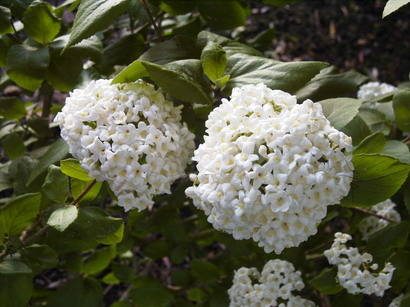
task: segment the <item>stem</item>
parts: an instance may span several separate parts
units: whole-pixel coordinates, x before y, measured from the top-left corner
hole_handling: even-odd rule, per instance
[[[198,240],[206,238],[214,234],[215,232],[215,230],[213,229],[207,229],[203,231],[198,233],[195,233],[190,236],[192,240]]]
[[[15,27],[13,23],[14,22],[10,22],[14,32],[14,36],[13,36],[17,42],[21,44],[23,43],[19,37]]]
[[[41,224],[41,220],[42,214],[40,213],[37,218],[37,219],[34,223],[30,225],[24,230],[19,238],[20,241],[23,242],[25,241],[29,233],[33,230],[38,226]]]
[[[43,95],[43,107],[41,117],[47,117],[50,115],[50,111],[52,103],[51,104],[54,91],[53,89],[48,83],[44,82],[41,88],[41,91]]]
[[[360,208],[350,208],[363,213],[369,215],[377,217],[377,218],[385,220],[391,223],[398,223],[398,221],[390,219],[391,218],[384,217],[375,213],[371,211]]]
[[[157,34],[160,41],[163,41],[163,37],[161,32],[155,21],[151,11],[150,10],[146,1],[147,0],[140,0],[140,1],[144,8]]]
[[[40,237],[47,232],[50,227],[51,226],[47,225],[45,226],[39,230],[32,236],[23,241],[22,242],[23,245],[27,245],[29,241],[30,242]]]
[[[78,204],[81,200],[90,190],[95,184],[96,182],[95,178],[94,180],[89,183],[88,185],[81,193],[70,205],[77,206],[78,208]]]

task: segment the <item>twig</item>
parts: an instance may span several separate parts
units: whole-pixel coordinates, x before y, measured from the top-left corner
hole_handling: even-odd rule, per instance
[[[89,183],[91,184],[87,184],[89,185],[81,192],[81,194],[69,205],[78,206],[78,204],[81,200],[90,190],[95,184],[96,182],[95,178],[94,180]]]
[[[49,225],[45,225],[44,227],[39,230],[33,235],[31,237],[27,238],[23,241],[22,242],[23,245],[27,245],[29,241],[30,242],[40,237],[47,232],[50,227]]]
[[[377,217],[377,218],[385,220],[391,223],[398,223],[398,221],[382,216],[371,211],[360,208],[350,208],[363,213],[369,215]]]
[[[140,1],[144,8],[155,30],[157,34],[160,41],[163,41],[163,37],[161,32],[155,21],[151,11],[150,10],[146,1],[147,0],[140,0]]]
[[[200,231],[202,232],[192,234],[190,237],[193,240],[200,240],[208,237],[214,234],[215,232],[215,230],[213,229],[207,229],[203,231]]]
[[[41,222],[42,214],[39,214],[36,221],[34,223],[30,225],[24,230],[19,238],[19,239],[21,242],[25,241],[29,233],[33,230],[38,226],[42,223]]]

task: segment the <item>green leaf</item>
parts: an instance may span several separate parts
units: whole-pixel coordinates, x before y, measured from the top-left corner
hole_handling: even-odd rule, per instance
[[[101,40],[96,36],[92,36],[89,38],[83,40],[77,44],[66,49],[65,52],[67,54],[82,58],[88,57],[95,61],[99,61],[103,53],[103,46]],[[51,44],[50,42],[50,47],[57,49],[61,51],[66,45],[69,38],[69,34],[57,37]]]
[[[27,112],[22,101],[16,98],[12,97],[1,97],[0,100],[0,116],[1,116],[7,119],[19,119],[26,116]]]
[[[148,257],[155,260],[160,259],[166,256],[170,253],[172,247],[170,243],[163,241],[157,241],[148,245],[143,251],[144,256]]]
[[[52,9],[51,5],[45,2],[38,0],[32,2],[25,12],[23,18],[24,28],[26,32],[31,38],[40,43],[45,44],[53,40],[54,37],[59,33],[61,26],[59,19],[52,13]]]
[[[11,25],[11,14],[10,9],[6,7],[0,6],[0,34],[5,34],[14,32],[13,31],[13,29]]]
[[[388,262],[392,263],[392,264],[396,269],[393,274],[393,277],[391,282],[392,290],[398,292],[402,290],[408,284],[410,277],[410,251],[400,250],[389,257]]]
[[[223,76],[226,66],[226,53],[223,49],[219,44],[213,42],[209,42],[203,50],[201,56],[201,62],[203,70],[207,77],[214,83]]]
[[[128,83],[133,82],[139,79],[150,76],[149,75],[149,74],[145,68],[142,61],[136,60],[125,68],[113,79],[112,84],[121,83]]]
[[[138,58],[142,54],[144,50],[145,45],[143,37],[139,34],[135,34],[123,35],[119,40],[114,43],[109,45],[104,51],[104,53],[101,59],[101,65],[110,67],[116,65],[127,65]]]
[[[206,293],[199,288],[191,288],[190,290],[189,288],[187,295],[188,293],[188,298],[189,300],[194,302],[198,302],[202,300],[206,297]]]
[[[7,135],[2,139],[2,143],[5,155],[11,160],[13,160],[18,157],[24,154],[25,152],[25,148],[22,136],[18,133],[11,133]]]
[[[270,28],[268,29],[260,32],[257,36],[252,39],[248,40],[247,43],[252,46],[252,47],[262,51],[268,50],[271,46],[276,35],[276,31],[274,29]]]
[[[33,172],[31,174],[28,180],[27,185],[31,183],[41,174],[48,168],[48,166],[63,159],[68,153],[68,147],[66,143],[63,139],[59,139],[52,144],[44,155],[42,156]]]
[[[58,256],[56,252],[47,245],[39,245],[35,244],[24,248],[21,252],[22,259],[31,266],[36,266],[41,269],[47,269],[55,267],[58,263]]]
[[[198,0],[162,0],[160,6],[160,8],[169,14],[173,15],[173,16],[186,14],[195,10],[198,4]]]
[[[42,117],[36,115],[32,115],[29,119],[27,125],[34,131],[35,135],[39,138],[43,138],[52,137],[53,135],[52,131],[50,128],[50,122],[48,118]]]
[[[189,270],[181,269],[182,270],[178,270],[171,272],[171,279],[172,283],[178,286],[181,286],[186,288],[190,286],[193,280]]]
[[[119,280],[123,282],[130,283],[134,281],[136,277],[136,272],[130,267],[129,266],[117,263],[114,263],[112,267],[112,270],[114,274]]]
[[[332,126],[339,130],[346,126],[358,113],[359,108],[361,105],[361,101],[356,99],[346,98],[334,98],[330,99],[326,99],[318,102],[322,105],[323,112],[326,118],[331,122]]]
[[[383,11],[383,18],[387,17],[389,15],[410,2],[410,0],[389,0],[386,4]]]
[[[74,198],[77,198],[91,182],[92,181],[84,181],[76,179],[71,179],[71,191]],[[102,182],[96,182],[93,186],[87,193],[80,201],[80,203],[91,201],[97,197],[100,191],[102,186]]]
[[[197,259],[193,259],[191,263],[191,273],[194,278],[199,281],[205,283],[211,283],[217,281],[221,275],[217,266],[210,262],[204,261]]]
[[[66,201],[69,190],[69,181],[67,176],[61,172],[61,168],[54,165],[50,165],[48,169],[48,173],[44,183],[42,187],[43,192],[49,199],[54,201],[58,203],[63,203]]]
[[[240,26],[245,25],[246,19],[246,13],[243,7],[235,0],[226,0],[222,1],[218,0],[199,0],[198,9],[201,15],[209,26],[214,28],[227,30],[228,29],[232,29]]]
[[[119,284],[120,282],[120,280],[114,275],[115,274],[111,272],[109,273],[102,278],[102,282],[103,282],[107,284],[112,285]]]
[[[122,223],[118,229],[114,232],[107,235],[103,238],[98,240],[99,243],[110,245],[111,244],[115,244],[121,242],[123,238],[124,232],[124,223]]]
[[[340,130],[349,136],[352,137],[352,142],[354,146],[355,146],[359,145],[362,140],[372,133],[369,128],[365,122],[360,116],[355,116],[357,117],[354,117],[352,121],[351,121],[343,128]]]
[[[357,72],[353,71],[344,72],[340,73],[334,66],[330,66],[323,69],[301,89],[297,91],[296,95],[299,101],[303,101],[307,99],[311,99],[314,101],[322,100],[330,98],[342,97],[357,91],[358,86],[369,78]]]
[[[332,297],[331,304],[332,307],[347,307],[345,306],[354,307],[360,307],[362,306],[363,294],[357,294],[353,295],[349,294],[345,289]]]
[[[300,1],[302,0],[261,0],[265,3],[276,6],[282,6],[292,4]]]
[[[171,293],[164,289],[156,287],[142,287],[140,288],[132,289],[130,293],[133,303],[138,307],[164,307],[168,306],[171,301],[173,297]]]
[[[22,87],[31,91],[34,91],[39,88],[45,77],[46,69],[50,61],[49,51],[46,47],[40,49],[25,45],[18,44],[11,46],[7,54],[6,72],[10,79]]]
[[[115,250],[115,246],[110,246],[110,247],[98,250],[88,258],[86,262],[84,264],[82,272],[85,274],[90,275],[96,274],[102,271],[106,268],[108,267],[111,262],[112,259],[115,258],[116,254]]]
[[[72,178],[73,178],[84,181],[92,181],[92,179],[88,176],[87,172],[82,169],[79,161],[75,159],[72,158],[60,161],[60,163],[61,171],[66,175]]]
[[[31,274],[16,274],[14,275],[0,275],[0,285],[1,283],[0,292],[0,302],[2,302],[2,307],[26,307],[32,295],[33,291],[33,287],[32,278]]]
[[[63,51],[63,52],[69,47],[93,35],[97,32],[104,29],[113,23],[128,7],[129,0],[82,0],[75,18],[71,34],[66,46]]]
[[[390,157],[377,154],[360,154],[358,155],[354,155],[352,161],[354,165],[354,176],[349,193],[342,201],[342,205],[347,206],[371,206],[387,199],[397,192],[406,179],[410,169],[410,166],[403,163],[396,159]]]
[[[408,132],[410,132],[410,89],[404,89],[395,93],[394,97],[393,98],[393,106],[396,119],[396,123],[399,128],[403,131]]]
[[[0,262],[0,274],[8,275],[13,274],[31,274],[32,272],[30,268],[24,263],[20,261],[12,259],[7,259],[2,262]]]
[[[79,57],[68,52],[61,55],[59,50],[54,50],[56,51],[51,52],[50,59],[50,63],[46,73],[46,81],[53,87],[58,90],[63,92],[67,92],[71,90],[79,83],[80,79],[80,75],[83,69],[83,63]]]
[[[381,152],[379,154],[384,155],[392,157],[397,159],[405,163],[410,164],[410,152],[408,147],[403,143],[399,141],[395,140],[390,140],[386,142],[385,146]]]
[[[381,133],[375,133],[371,135],[362,140],[360,144],[355,148],[353,152],[355,155],[364,153],[362,154],[380,153],[385,146],[386,144],[386,140],[383,134]]]
[[[321,271],[319,275],[310,280],[309,283],[311,285],[315,288],[322,294],[335,294],[343,290],[343,287],[338,283],[337,278],[337,267],[335,266],[331,268],[326,268]]]
[[[0,212],[0,224],[2,225],[2,229],[11,236],[20,234],[23,230],[33,222],[39,211],[40,207],[41,197],[41,193],[32,193],[15,197],[8,201],[2,208]]]
[[[262,82],[270,88],[283,90],[292,94],[296,92],[324,68],[328,64],[320,62],[281,62],[266,58],[255,56],[250,56],[242,54],[236,54],[228,57],[226,73],[232,76],[222,92],[229,97],[233,88],[249,84],[257,84]]]
[[[69,206],[64,206],[53,211],[48,220],[47,223],[49,225],[61,232],[63,231],[69,226],[77,219],[78,215],[78,209],[77,207],[72,205],[67,205]]]
[[[78,278],[70,281],[53,293],[50,298],[47,306],[54,307],[70,307],[74,306],[79,307],[99,307],[103,305],[103,290],[101,285],[97,279],[89,277],[85,278]]]

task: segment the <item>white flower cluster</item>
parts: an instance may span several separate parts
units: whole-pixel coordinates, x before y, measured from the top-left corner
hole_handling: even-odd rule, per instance
[[[254,268],[247,268],[243,267],[236,271],[234,277],[232,286],[228,291],[230,299],[230,307],[257,306],[275,306],[286,307],[284,306],[294,307],[307,306],[305,307],[315,306],[314,302],[293,294],[292,291],[299,291],[304,288],[304,284],[301,278],[301,271],[295,271],[294,265],[286,261],[275,259],[267,262],[264,267],[261,274]]]
[[[348,293],[355,294],[360,293],[369,294],[374,294],[378,296],[383,296],[385,290],[390,288],[389,284],[391,280],[393,272],[395,269],[390,263],[386,263],[384,269],[377,273],[378,266],[376,263],[370,264],[373,259],[372,255],[368,253],[361,254],[357,248],[349,247],[348,249],[345,243],[353,238],[349,235],[338,232],[335,235],[335,239],[330,249],[325,251],[324,254],[327,258],[330,264],[337,265],[338,270],[337,277],[340,284],[346,289]]]
[[[185,123],[181,124],[180,108],[174,107],[171,102],[166,100],[160,91],[155,90],[153,86],[142,81],[132,83],[111,85],[111,80],[92,81],[83,89],[75,89],[66,100],[66,103],[61,112],[57,114],[55,121],[60,125],[62,138],[68,143],[70,153],[79,160],[82,166],[88,173],[90,177],[99,180],[106,180],[118,198],[118,204],[128,210],[135,208],[142,210],[153,203],[152,198],[156,194],[170,193],[170,186],[173,181],[185,175],[184,170],[194,150],[194,135],[189,132]]]
[[[400,295],[392,300],[392,301],[389,305],[388,307],[400,307],[402,300],[404,296],[404,294],[402,294]]]
[[[284,248],[296,246],[318,231],[316,226],[326,215],[328,205],[337,204],[348,193],[353,176],[351,158],[351,138],[333,128],[323,114],[321,105],[308,100],[299,105],[294,96],[279,90],[272,90],[262,84],[234,88],[231,100],[222,99],[222,104],[211,112],[206,123],[208,136],[204,137],[205,141],[195,152],[193,160],[197,161],[198,175],[190,175],[194,185],[186,190],[186,194],[193,199],[195,206],[205,211],[209,221],[216,229],[223,230],[233,235],[235,239],[247,239],[251,238],[268,252],[280,253]]]
[[[367,241],[370,236],[376,232],[386,227],[390,223],[387,221],[373,216],[369,216],[364,218],[359,225],[359,230],[363,236],[363,240]],[[401,221],[401,217],[399,213],[394,209],[396,205],[389,199],[385,201],[375,205],[370,208],[371,211],[383,217],[391,219],[397,221]]]
[[[383,95],[394,91],[398,89],[394,86],[386,83],[374,82],[369,82],[359,87],[358,91],[357,96],[360,100],[366,101],[381,95]],[[381,103],[364,103],[366,104],[362,104],[367,107],[374,108],[380,104]]]

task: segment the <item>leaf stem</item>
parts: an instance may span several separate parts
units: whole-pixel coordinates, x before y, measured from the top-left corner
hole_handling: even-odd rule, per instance
[[[356,208],[350,208],[355,210],[361,212],[365,214],[377,217],[377,218],[385,220],[391,223],[398,223],[398,221],[382,216],[371,211],[360,208]]]
[[[151,11],[149,8],[148,4],[147,4],[146,0],[140,0],[140,1],[146,12],[157,34],[159,39],[162,42],[164,40],[161,32],[157,24],[156,23]]]
[[[81,193],[70,205],[77,206],[78,208],[78,204],[81,200],[90,190],[95,184],[97,182],[94,178],[94,180],[90,182],[87,186]]]

